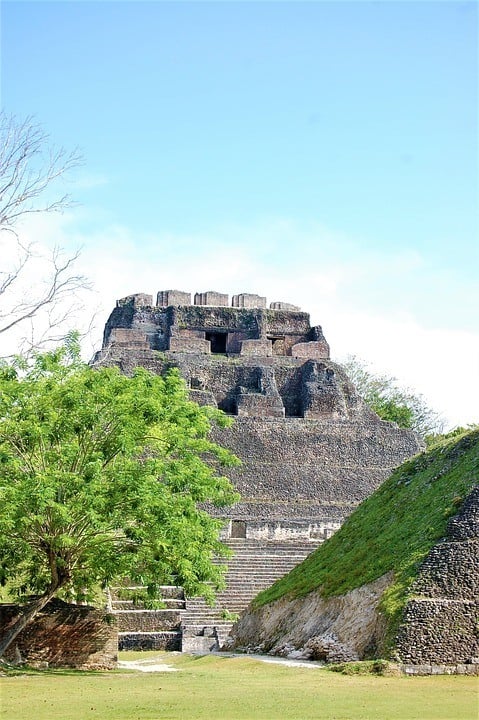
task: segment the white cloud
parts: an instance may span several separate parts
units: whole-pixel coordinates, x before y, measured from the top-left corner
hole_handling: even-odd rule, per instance
[[[399,315],[373,315],[351,310],[334,318],[334,323],[327,335],[332,345],[334,357],[341,358],[353,353],[368,361],[375,372],[388,374],[396,377],[402,386],[409,387],[422,394],[431,406],[443,416],[447,428],[479,422],[479,334],[448,328],[429,328],[422,326],[413,318],[406,318]]]
[[[312,323],[322,325],[335,359],[354,354],[371,362],[378,372],[396,376],[400,382],[423,394],[431,405],[443,414],[448,426],[477,422],[479,402],[479,334],[459,325],[461,307],[453,314],[454,323],[442,321],[441,311],[428,313],[414,298],[425,300],[419,289],[409,282],[416,272],[414,283],[421,283],[421,273],[427,272],[427,262],[412,248],[391,252],[367,252],[348,238],[342,237],[320,226],[298,229],[293,223],[283,220],[267,222],[251,227],[225,227],[216,229],[211,235],[176,235],[165,233],[138,235],[127,227],[111,226],[87,235],[78,231],[74,215],[37,218],[29,227],[29,234],[46,243],[83,246],[79,267],[94,282],[95,292],[88,300],[85,320],[97,313],[93,344],[99,345],[104,323],[118,298],[137,292],[151,293],[155,299],[157,290],[178,289],[193,293],[212,289],[227,293],[252,292],[267,296],[268,301],[281,300],[297,304],[310,313]],[[433,307],[454,297],[450,284],[446,300],[442,285],[434,290],[429,286],[427,300]]]

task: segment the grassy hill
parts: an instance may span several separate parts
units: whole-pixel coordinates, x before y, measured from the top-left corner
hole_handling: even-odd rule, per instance
[[[317,589],[324,598],[342,595],[374,580],[389,572],[393,573],[393,582],[383,596],[381,607],[391,632],[396,626],[407,598],[408,589],[415,578],[421,562],[445,532],[449,518],[457,514],[465,498],[479,482],[479,429],[439,442],[435,446],[401,465],[380,488],[357,508],[338,531],[303,562],[269,588],[258,595],[253,603],[255,609],[286,596],[291,599],[304,596]]]

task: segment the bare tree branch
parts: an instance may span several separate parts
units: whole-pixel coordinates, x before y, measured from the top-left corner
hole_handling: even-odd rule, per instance
[[[22,220],[32,213],[46,213],[64,210],[72,205],[71,197],[63,192],[55,193],[57,182],[82,163],[82,157],[76,149],[72,152],[50,146],[48,134],[30,116],[22,122],[2,111],[0,115],[0,337],[16,337],[16,349],[25,352],[44,347],[50,342],[64,338],[68,322],[81,307],[79,294],[90,286],[85,277],[74,269],[79,256],[79,251],[67,257],[60,247],[55,247],[47,253],[38,251],[34,244],[22,241],[19,236],[19,227]]]
[[[71,199],[68,193],[51,200],[44,198],[45,192],[55,180],[65,176],[68,172],[81,164],[82,158],[77,148],[69,153],[63,148],[48,147],[49,138],[40,125],[36,124],[31,116],[21,122],[1,111],[0,116],[0,228],[13,228],[20,218],[27,214],[63,210],[71,204]]]

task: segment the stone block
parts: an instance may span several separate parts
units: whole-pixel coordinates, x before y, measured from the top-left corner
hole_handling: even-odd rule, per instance
[[[123,651],[133,650],[140,651],[154,650],[173,651],[181,651],[181,631],[163,631],[161,632],[127,632],[119,634],[118,643],[118,650]]]
[[[181,618],[179,610],[164,609],[156,610],[137,609],[133,610],[118,610],[114,611],[118,626],[119,632],[152,632],[175,631],[179,629]]]
[[[159,291],[157,294],[157,307],[164,307],[182,305],[191,305],[191,294],[189,293],[177,290],[167,290],[163,291]]]
[[[170,337],[169,349],[171,352],[197,354],[210,354],[210,342],[206,340],[194,337]]]
[[[219,650],[218,636],[217,631],[215,626],[205,626],[190,625],[183,626],[182,641],[182,652],[193,654],[205,654]]]
[[[232,354],[239,354],[241,349],[241,344],[244,340],[248,339],[248,335],[243,331],[237,331],[233,332],[229,332],[227,342],[227,353]]]
[[[299,311],[300,311],[300,307],[293,304],[288,303],[280,301],[270,302],[270,309],[273,310]]]
[[[194,305],[205,306],[214,306],[227,307],[229,299],[228,295],[214,291],[207,291],[203,293],[196,293],[194,297]]]
[[[323,341],[311,341],[309,342],[300,342],[291,347],[291,354],[293,358],[314,359],[329,359],[329,345]]]
[[[272,348],[272,341],[267,339],[251,339],[249,340],[243,340],[241,343],[240,354],[243,356],[247,356],[272,357],[273,353]]]
[[[149,349],[149,342],[148,344],[146,333],[142,330],[127,328],[112,328],[109,338],[109,342],[112,343],[119,344],[125,347],[139,349]]]
[[[133,294],[120,299],[116,303],[117,307],[121,307],[127,305],[132,305],[136,308],[147,307],[151,307],[153,303],[153,296],[148,294],[139,293]]]
[[[190,389],[189,394],[191,400],[201,406],[206,406],[217,407],[217,403],[215,398],[212,392],[206,390],[196,389]]]
[[[256,294],[242,293],[243,294],[234,295],[232,299],[232,307],[241,308],[266,308],[266,297],[260,296]]]
[[[280,397],[268,396],[257,393],[246,393],[238,396],[237,401],[237,416],[260,417],[264,417],[285,418],[285,410]]]

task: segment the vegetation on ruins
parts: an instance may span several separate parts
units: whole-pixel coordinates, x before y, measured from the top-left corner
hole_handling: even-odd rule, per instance
[[[387,573],[393,572],[395,577],[383,596],[381,606],[388,623],[388,641],[393,635],[407,599],[407,591],[418,572],[419,565],[439,539],[444,536],[449,518],[457,513],[465,498],[477,484],[479,473],[479,428],[435,443],[432,448],[404,463],[368,498],[352,513],[339,530],[304,561],[272,586],[258,595],[254,601],[254,606],[259,607],[284,597],[298,598],[318,589],[323,597],[339,596],[373,581]]]
[[[42,347],[48,342],[64,336],[65,323],[78,305],[78,292],[88,287],[86,279],[74,270],[78,254],[66,255],[58,246],[45,252],[22,237],[22,222],[31,214],[65,211],[71,204],[71,198],[59,184],[83,161],[77,150],[71,152],[53,146],[48,135],[32,117],[21,120],[0,111],[0,249],[3,267],[0,271],[0,335],[5,338],[18,330],[17,343],[23,352]]]
[[[348,356],[342,365],[358,392],[373,410],[384,420],[394,422],[400,427],[410,429],[416,432],[424,439],[442,432],[443,428],[443,421],[437,412],[429,407],[423,396],[410,389],[399,386],[397,378],[386,375],[373,373],[369,368],[367,363],[354,356]]]
[[[233,455],[208,439],[212,423],[225,426],[230,422],[221,412],[189,402],[187,388],[175,369],[162,378],[139,368],[128,378],[116,368],[93,369],[80,362],[77,337],[73,336],[66,345],[56,351],[36,355],[32,364],[18,363],[0,367],[0,583],[8,588],[9,596],[25,600],[24,611],[0,641],[0,656],[16,636],[53,597],[91,601],[101,587],[127,579],[134,584],[145,586],[151,602],[160,597],[160,584],[183,585],[188,594],[209,597],[222,585],[222,568],[212,563],[212,555],[225,555],[225,549],[217,536],[222,523],[199,507],[202,502],[222,507],[238,499],[228,479],[221,474],[221,469],[238,463]]]

